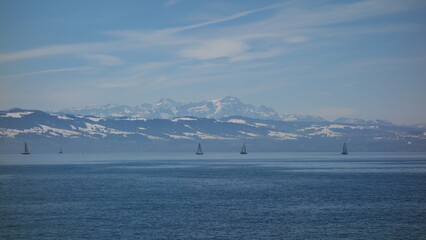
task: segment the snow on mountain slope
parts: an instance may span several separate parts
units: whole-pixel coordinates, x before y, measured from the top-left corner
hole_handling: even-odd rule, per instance
[[[236,115],[255,118],[268,119],[273,119],[277,120],[281,118],[273,109],[265,106],[256,107],[250,104],[243,104],[237,97],[228,96],[223,98],[200,102],[180,103],[168,98],[161,100],[154,104],[142,104],[134,107],[123,105],[115,105],[111,104],[100,106],[93,106],[74,108],[61,110],[60,112],[78,115],[89,115],[101,117],[132,117],[152,119],[159,118],[168,119],[185,116],[191,116],[203,118],[210,118],[219,119],[224,117]]]
[[[130,117],[118,118],[102,118],[91,116],[84,116],[52,114],[36,110],[13,109],[9,111],[0,111],[0,152],[15,147],[14,143],[30,140],[48,145],[57,145],[61,143],[73,144],[74,148],[84,149],[90,147],[107,151],[124,149],[129,150],[130,144],[135,149],[146,149],[149,145],[151,150],[161,151],[160,146],[177,149],[182,146],[203,141],[213,142],[218,150],[229,146],[238,145],[242,142],[251,143],[259,149],[270,151],[280,151],[284,149],[304,151],[318,151],[330,150],[334,146],[340,146],[341,142],[346,142],[352,146],[358,146],[360,150],[423,151],[426,144],[426,134],[423,128],[382,124],[379,120],[365,124],[354,124],[327,122],[313,122],[298,120],[285,121],[281,120],[272,120],[239,116],[231,116],[217,119],[184,116],[171,119],[139,119]],[[224,104],[220,101],[216,101],[216,105],[212,103],[212,114],[217,110],[221,112],[232,104]],[[171,103],[178,110],[180,106]]]

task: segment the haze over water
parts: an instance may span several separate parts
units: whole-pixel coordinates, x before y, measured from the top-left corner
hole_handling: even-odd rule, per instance
[[[119,153],[115,154],[64,154],[0,155],[0,238],[5,239],[324,239],[422,239],[426,232],[426,153],[352,153],[348,156],[332,153],[249,153],[246,157],[236,153],[207,153],[202,156],[196,156],[192,153]]]

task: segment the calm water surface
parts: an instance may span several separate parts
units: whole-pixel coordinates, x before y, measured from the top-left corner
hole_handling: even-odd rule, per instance
[[[182,153],[119,153],[115,154],[71,154],[0,155],[0,239],[426,239],[426,154],[366,153],[354,153],[347,156],[331,153],[250,153],[245,156],[232,153],[208,153],[202,156]]]

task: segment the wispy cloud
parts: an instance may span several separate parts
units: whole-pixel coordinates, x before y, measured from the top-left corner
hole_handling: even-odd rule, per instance
[[[301,43],[305,42],[309,40],[307,37],[299,36],[291,36],[286,38],[285,37],[285,41],[289,43]]]
[[[243,42],[226,39],[216,39],[212,40],[207,40],[200,43],[196,46],[182,50],[180,53],[183,57],[196,59],[200,60],[204,60],[220,58],[225,57],[232,57],[240,54],[247,50],[249,46]]]
[[[278,56],[284,53],[285,52],[281,49],[276,48],[265,51],[263,51],[244,53],[240,54],[236,56],[232,56],[231,61],[231,62],[240,61],[245,61],[257,59],[269,58]]]
[[[101,63],[110,64],[119,64],[118,60],[106,59],[109,51],[144,49],[160,45],[175,46],[182,45],[179,50],[181,56],[202,59],[212,59],[217,58],[211,53],[205,52],[207,46],[217,47],[218,41],[211,40],[212,36],[221,40],[225,48],[234,44],[239,51],[251,49],[256,50],[248,42],[257,39],[276,40],[272,49],[283,43],[304,43],[316,37],[323,37],[334,34],[333,30],[341,31],[339,28],[318,28],[323,26],[373,17],[388,14],[405,11],[416,6],[404,2],[391,0],[369,0],[354,3],[317,6],[317,1],[291,2],[281,3],[245,11],[238,12],[229,16],[180,27],[168,28],[151,31],[139,31],[129,30],[111,31],[110,34],[120,39],[101,42],[49,46],[4,54],[0,54],[0,63],[63,54],[85,54],[89,53]],[[270,11],[274,13],[260,20],[246,23],[231,23],[224,27],[217,27],[208,32],[198,35],[192,31],[188,36],[185,31],[192,30],[227,22],[265,11]],[[232,56],[237,55],[229,50],[217,55]],[[176,0],[169,0],[164,4],[169,5],[177,4]]]
[[[167,0],[164,4],[164,6],[169,7],[173,6],[179,3],[181,1],[179,0]]]
[[[228,17],[220,18],[213,20],[200,23],[186,26],[182,27],[171,28],[163,30],[164,32],[171,33],[181,32],[182,31],[194,29],[211,25],[226,22],[240,18],[259,12],[269,10],[275,9],[279,7],[281,7],[285,4],[273,4],[275,5],[271,5],[251,10],[240,12],[235,14]]]
[[[33,72],[23,73],[19,74],[5,75],[0,76],[0,79],[16,78],[28,76],[44,74],[51,73],[63,72],[76,71],[81,71],[88,70],[91,68],[85,67],[77,67],[75,68],[63,68],[46,70]]]
[[[100,88],[126,88],[138,86],[140,84],[137,82],[109,82],[105,83],[102,83],[97,86]]]
[[[200,42],[198,39],[190,40],[190,38],[172,36],[175,34],[188,30],[200,28],[237,19],[259,12],[274,9],[284,4],[276,4],[251,10],[239,12],[230,16],[181,27],[169,28],[152,31],[134,31],[130,30],[118,31],[114,31],[108,32],[112,35],[121,39],[117,40],[103,42],[85,43],[76,44],[56,45],[48,46],[27,50],[3,54],[0,54],[0,63],[22,60],[26,59],[43,57],[55,55],[68,54],[85,54],[92,51],[93,55],[94,56],[98,55],[98,60],[101,60],[111,61],[104,58],[100,59],[100,56],[104,55],[103,52],[112,50],[141,49],[149,47],[153,45],[170,45],[194,43]],[[166,4],[176,4],[177,2],[173,0],[166,2]]]
[[[354,60],[350,62],[351,65],[358,66],[363,68],[370,67],[376,67],[380,65],[402,65],[406,64],[425,63],[426,61],[426,57],[421,56],[423,57],[417,57],[403,58],[397,57],[399,58],[385,58],[377,59],[379,58],[371,59],[372,58],[366,59],[362,59]]]
[[[94,62],[97,64],[104,66],[114,66],[123,65],[125,62],[121,59],[120,58],[108,55],[100,54],[87,54],[89,55],[84,55],[84,59],[85,58]]]
[[[387,14],[391,14],[404,11],[411,9],[415,6],[408,1],[388,0],[367,0],[350,3],[340,4],[332,4],[318,5],[318,1],[296,2],[290,7],[281,9],[281,13],[273,18],[283,20],[282,25],[284,27],[311,27],[322,26],[370,18]]]
[[[280,3],[259,8],[240,12],[234,14],[230,16],[215,19],[185,26],[161,29],[150,31],[121,30],[115,31],[110,31],[109,34],[120,38],[134,41],[138,41],[145,44],[152,45],[163,45],[190,44],[197,43],[200,39],[194,39],[194,35],[189,38],[180,36],[179,38],[175,36],[180,33],[188,30],[192,30],[230,21],[245,17],[256,13],[269,10],[273,10],[280,7],[284,6],[284,4]]]
[[[4,62],[8,62],[26,59],[55,55],[62,54],[68,54],[85,53],[104,49],[109,43],[83,43],[81,44],[57,45],[38,48],[30,50],[19,51],[14,53],[2,54],[0,56],[0,63]]]

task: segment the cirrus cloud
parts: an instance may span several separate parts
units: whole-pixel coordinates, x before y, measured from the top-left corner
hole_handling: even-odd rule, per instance
[[[211,40],[204,41],[194,47],[185,49],[180,51],[180,55],[184,57],[189,58],[200,60],[204,60],[220,58],[227,57],[233,57],[243,53],[250,48],[245,42],[226,39],[215,39]]]
[[[112,66],[123,65],[124,63],[125,62],[121,59],[120,58],[108,55],[100,54],[90,54],[83,56],[87,59],[96,63],[100,65],[107,66]]]

